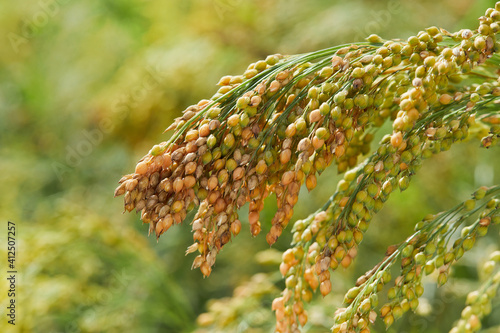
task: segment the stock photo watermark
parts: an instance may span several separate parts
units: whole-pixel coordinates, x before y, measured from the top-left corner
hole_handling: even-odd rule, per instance
[[[55,161],[50,165],[61,183],[64,179],[64,175],[80,165],[84,159],[92,154],[95,148],[101,144],[104,139],[105,135],[109,134],[115,127],[115,122],[125,119],[131,108],[135,107],[146,98],[147,93],[160,86],[160,78],[159,71],[153,69],[149,69],[140,83],[127,93],[122,95],[121,99],[117,101],[112,110],[111,116],[101,119],[96,128],[82,130],[79,134],[80,139],[76,143],[66,145],[64,159],[59,162]]]
[[[365,23],[357,24],[355,26],[355,35],[354,40],[363,40],[372,33],[380,31],[389,25],[393,17],[393,16],[401,14],[402,10],[402,0],[389,0],[387,4],[385,9],[375,10],[371,10],[369,15],[370,15]]]
[[[219,18],[219,19],[223,20],[226,16],[232,12],[240,5],[245,1],[241,0],[214,0],[213,3],[214,4],[214,8]]]
[[[61,6],[62,6],[71,1],[72,0],[40,0],[38,3],[38,10],[32,15],[22,20],[18,32],[7,32],[7,38],[11,46],[15,53],[19,53],[22,46],[26,44],[35,37],[37,32],[48,24],[50,20],[56,16],[61,10]]]
[[[81,319],[85,312],[85,317],[92,319],[92,320],[98,317],[96,307],[107,306],[117,294],[122,293],[125,289],[129,287],[131,281],[133,281],[133,277],[123,269],[119,272],[113,271],[110,278],[110,288],[102,290],[95,295],[91,296],[74,310]],[[60,332],[53,331],[50,333],[78,333],[86,331],[81,328],[80,322],[71,322],[64,327],[64,331]]]
[[[8,305],[6,306],[6,310],[7,321],[9,325],[16,326],[16,313],[17,305],[16,301],[17,285],[17,264],[16,260],[17,252],[17,245],[16,241],[17,237],[16,232],[16,223],[7,220],[7,260],[6,271],[7,289]]]

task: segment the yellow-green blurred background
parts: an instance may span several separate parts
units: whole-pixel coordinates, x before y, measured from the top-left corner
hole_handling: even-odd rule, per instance
[[[0,214],[0,301],[1,307],[0,332],[223,332],[223,327],[199,328],[195,319],[208,309],[220,314],[217,322],[226,324],[225,332],[272,332],[273,316],[269,304],[283,286],[278,271],[279,250],[285,250],[291,238],[286,232],[271,251],[262,235],[252,240],[244,219],[244,231],[221,252],[211,277],[203,280],[199,271],[190,271],[192,256],[184,256],[184,250],[192,243],[189,225],[175,226],[156,243],[136,214],[123,214],[122,198],[113,199],[113,192],[121,175],[132,172],[136,163],[154,144],[169,138],[163,131],[185,107],[213,94],[220,76],[242,73],[250,63],[275,53],[294,54],[359,40],[374,32],[386,38],[405,38],[431,25],[441,26],[450,31],[462,28],[475,28],[477,19],[494,1],[477,0],[301,1],[186,0],[182,1],[129,0],[43,0],[5,1],[0,2]],[[500,183],[499,150],[478,150],[478,141],[470,140],[426,162],[408,191],[394,195],[373,223],[360,249],[360,257],[350,270],[333,274],[334,295],[313,301],[307,332],[326,332],[332,324],[332,315],[356,277],[382,258],[385,247],[402,240],[425,214],[442,210],[467,198],[476,186]],[[391,332],[447,332],[453,321],[458,320],[467,288],[476,286],[477,267],[485,252],[498,246],[498,228],[463,260],[452,282],[437,291],[430,282],[418,314],[405,317]],[[7,220],[17,223],[17,314],[15,327],[6,323]],[[302,192],[295,218],[303,218],[323,204],[339,179],[333,170],[323,173],[317,189],[310,195]],[[484,326],[500,325],[498,299],[493,313],[485,321]],[[272,218],[274,203],[268,202],[263,216]],[[200,322],[209,323],[213,318],[205,315]]]

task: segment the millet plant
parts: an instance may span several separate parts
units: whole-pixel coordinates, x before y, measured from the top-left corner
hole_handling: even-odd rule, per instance
[[[125,210],[140,212],[142,220],[158,238],[174,224],[181,224],[190,210],[198,209],[191,225],[194,241],[186,253],[198,252],[191,268],[199,268],[204,276],[210,275],[218,253],[242,229],[238,209],[249,203],[249,228],[254,237],[261,232],[260,214],[266,198],[273,194],[277,197],[277,210],[265,238],[271,246],[289,225],[303,184],[310,191],[316,187],[318,176],[333,163],[344,176],[330,199],[314,213],[288,227],[293,234],[293,242],[283,254],[279,270],[286,280],[286,288],[271,304],[276,316],[276,332],[296,332],[309,321],[305,305],[317,290],[324,296],[332,291],[331,273],[340,266],[347,268],[356,257],[358,245],[363,239],[373,217],[383,206],[393,191],[406,189],[424,161],[468,137],[479,138],[481,148],[496,147],[500,131],[500,43],[495,39],[500,30],[500,1],[479,18],[478,30],[463,29],[452,33],[433,26],[405,40],[385,40],[376,35],[369,36],[365,42],[337,46],[309,53],[289,56],[273,55],[251,64],[242,75],[222,77],[218,84],[221,88],[211,97],[187,108],[167,130],[174,131],[170,139],[155,146],[138,162],[134,172],[121,178],[115,196],[124,195]],[[332,332],[370,332],[370,325],[379,317],[389,327],[408,310],[415,310],[423,293],[422,277],[436,271],[439,286],[446,283],[452,267],[492,225],[500,223],[500,186],[478,188],[468,200],[445,212],[428,216],[416,224],[415,232],[400,243],[389,247],[383,260],[357,280],[356,285],[345,294],[345,308],[338,309],[332,321]],[[500,283],[500,253],[494,252],[483,268],[490,276],[480,289],[469,294],[461,319],[450,332],[476,332],[481,326],[480,319],[491,311],[490,299],[494,297]],[[393,130],[386,134],[378,144],[372,146],[373,134],[389,121]],[[387,303],[378,305],[378,294],[388,283]],[[390,268],[399,264],[399,275],[391,282]]]

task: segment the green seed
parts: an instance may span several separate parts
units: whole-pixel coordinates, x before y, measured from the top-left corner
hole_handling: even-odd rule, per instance
[[[262,60],[258,61],[255,65],[255,69],[259,71],[265,70],[267,68],[267,64],[268,65],[266,61]]]
[[[383,43],[383,41],[381,37],[375,34],[372,34],[366,38],[367,41],[371,43]]]
[[[353,108],[354,106],[354,100],[351,98],[346,98],[344,101],[344,105],[343,103],[344,108],[349,110]]]
[[[338,105],[342,105],[344,102],[346,98],[347,94],[347,92],[343,90],[344,91],[342,91],[338,93],[334,96],[334,102]]]
[[[480,188],[473,193],[474,197],[476,200],[480,200],[483,199],[486,194],[487,188],[483,187]]]
[[[360,108],[363,109],[367,107],[369,102],[369,98],[368,95],[364,94],[358,94],[354,99],[354,104]]]
[[[314,87],[309,88],[307,98],[312,99],[317,99],[318,95],[319,92],[317,87],[314,86]]]
[[[356,195],[356,201],[360,202],[364,202],[367,197],[367,192],[365,191],[359,191]]]
[[[260,141],[256,138],[251,138],[248,142],[248,147],[252,149],[255,149],[259,147],[260,145]]]
[[[402,250],[401,254],[403,258],[406,258],[411,256],[413,251],[413,247],[412,245],[408,245]]]
[[[233,147],[233,146],[235,143],[235,138],[233,134],[232,133],[228,133],[224,138],[224,144],[229,148]]]
[[[208,137],[207,141],[207,145],[209,148],[213,148],[217,143],[217,141],[216,137],[212,134]]]
[[[257,108],[255,107],[246,106],[244,110],[245,114],[249,117],[251,117],[255,116],[257,112]]]
[[[426,255],[431,255],[435,253],[436,249],[436,245],[433,243],[429,243],[425,246],[425,250],[424,250]]]
[[[329,132],[326,128],[322,127],[321,127],[317,129],[315,133],[318,138],[323,140],[327,140],[329,136],[330,133]]]
[[[248,125],[250,120],[248,115],[246,113],[242,113],[239,118],[239,122],[240,126],[245,127]]]
[[[426,257],[424,253],[420,252],[415,255],[415,261],[417,265],[424,265],[426,260]]]
[[[267,57],[266,56],[265,62],[266,60],[266,63],[272,66],[276,64],[279,60],[279,58],[275,55],[271,55]]]
[[[205,152],[202,156],[202,163],[205,165],[211,162],[212,160],[212,155],[210,151]]]
[[[307,125],[306,121],[302,118],[298,118],[295,122],[296,126],[296,128],[299,133],[305,130],[307,126]]]
[[[440,286],[444,285],[447,281],[448,279],[448,275],[444,272],[443,272],[438,275],[438,285]]]
[[[426,275],[428,275],[432,274],[435,269],[435,266],[433,262],[432,261],[428,261],[430,262],[427,262],[424,268],[424,271]]]
[[[338,120],[342,115],[342,109],[338,106],[336,106],[331,110],[330,115],[330,116],[334,122],[335,121]]]
[[[352,72],[352,76],[355,78],[362,78],[365,73],[364,69],[361,67],[357,67],[355,68],[354,68]]]
[[[399,181],[399,185],[400,191],[404,191],[405,190],[409,187],[410,181],[410,177],[408,176],[403,176],[405,177],[401,177]]]
[[[221,111],[221,109],[217,107],[213,107],[209,109],[207,115],[209,118],[214,119],[218,118],[219,115]]]
[[[474,199],[470,199],[464,202],[464,207],[466,211],[470,211],[474,209],[475,207],[475,201]]]
[[[330,113],[330,105],[327,103],[322,103],[319,108],[321,115],[325,116],[329,114],[327,113]]]
[[[238,98],[236,105],[237,108],[242,109],[246,108],[250,102],[250,98],[246,96]]]

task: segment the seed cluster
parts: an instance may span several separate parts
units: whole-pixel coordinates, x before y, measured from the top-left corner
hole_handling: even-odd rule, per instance
[[[392,191],[398,188],[402,191],[408,187],[412,176],[417,172],[423,160],[450,148],[452,144],[468,137],[470,126],[475,126],[476,107],[491,103],[500,93],[497,76],[493,76],[492,80],[472,87],[459,87],[449,82],[459,74],[474,76],[471,70],[489,57],[485,48],[470,50],[476,39],[485,39],[480,35],[465,30],[455,34],[449,34],[453,40],[463,39],[453,47],[420,51],[419,57],[408,51],[403,54],[396,74],[387,78],[374,89],[375,96],[383,96],[384,102],[379,107],[381,113],[392,114],[394,133],[383,138],[378,150],[359,167],[346,173],[344,179],[338,183],[337,191],[323,208],[306,220],[296,222],[293,229],[295,246],[284,254],[280,269],[287,282],[287,287],[276,302],[277,332],[297,331],[298,324],[304,326],[307,317],[302,306],[296,307],[300,312],[295,311],[295,305],[311,298],[311,292],[319,288],[322,295],[327,295],[331,290],[330,272],[340,266],[347,268],[357,253],[357,246],[362,240],[373,214],[380,210]],[[428,41],[440,36],[434,28],[429,28],[427,32],[422,32],[417,36],[409,38],[407,43],[397,43],[405,50],[417,47],[416,39]],[[407,301],[415,308],[418,303],[416,297]],[[440,278],[441,282],[446,282],[447,272],[443,271]],[[496,136],[495,129],[491,128],[489,137]],[[384,321],[389,324],[394,318],[389,316]],[[478,52],[471,59],[471,52]],[[372,35],[369,39],[379,40]],[[380,53],[384,46],[375,52]]]
[[[369,225],[372,215],[380,210],[392,191],[398,188],[402,191],[406,189],[412,176],[421,164],[423,158],[427,158],[443,150],[448,149],[453,142],[467,135],[468,121],[465,116],[463,123],[464,128],[456,127],[453,131],[453,126],[445,123],[439,128],[446,128],[447,135],[442,138],[444,144],[438,144],[424,135],[419,142],[415,138],[413,143],[408,146],[408,150],[391,154],[386,151],[392,147],[389,138],[365,165],[352,172],[348,172],[339,183],[337,192],[332,196],[330,205],[308,219],[295,223],[294,230],[295,247],[286,251],[280,269],[283,275],[287,276],[287,282],[291,281],[284,292],[283,297],[292,304],[297,301],[297,295],[301,295],[302,300],[311,298],[310,293],[319,286],[321,294],[325,296],[331,291],[330,270],[335,270],[339,265],[347,268],[357,253],[357,247]],[[381,151],[385,157],[384,161],[389,163],[384,169],[384,164],[377,160]],[[358,278],[358,283],[364,282],[371,274]],[[392,163],[396,157],[399,162],[402,156],[406,161],[399,164]],[[447,271],[442,271],[441,278],[444,282],[447,275]],[[332,228],[328,219],[334,221],[337,229]],[[467,239],[464,244],[471,246],[472,239]],[[291,258],[289,253],[298,254]],[[303,252],[308,252],[304,257]]]
[[[286,289],[273,303],[277,332],[295,332],[309,320],[303,303],[310,301],[318,288],[324,297],[332,290],[330,275],[338,266],[349,267],[372,219],[396,189],[405,190],[425,159],[445,150],[474,133],[480,136],[483,148],[494,146],[500,133],[500,118],[495,104],[500,100],[500,85],[498,75],[500,43],[496,42],[496,33],[500,31],[500,2],[479,19],[480,25],[476,31],[464,29],[453,34],[433,26],[404,41],[385,41],[375,35],[368,36],[367,42],[340,46],[296,56],[273,55],[251,64],[241,76],[224,76],[217,84],[221,87],[212,98],[191,106],[166,130],[174,130],[171,140],[154,146],[138,163],[134,173],[123,176],[114,196],[124,195],[125,210],[141,212],[141,218],[157,238],[173,225],[184,221],[189,211],[198,208],[192,224],[194,242],[186,252],[199,252],[192,265],[206,276],[210,274],[218,253],[243,228],[237,210],[249,202],[249,226],[252,235],[257,236],[263,227],[260,216],[266,198],[274,194],[277,200],[277,210],[266,237],[268,244],[274,244],[292,217],[303,184],[310,191],[316,187],[319,175],[333,162],[345,177],[338,184],[336,192],[319,211],[293,225],[293,246],[283,253],[280,271],[286,279]],[[404,249],[390,248],[387,254],[390,264],[382,264],[360,278],[357,287],[346,296],[347,308],[337,313],[335,330],[346,333],[356,327],[358,331],[367,332],[369,323],[376,319],[376,292],[391,279],[385,271],[397,256],[403,256],[402,275],[396,279],[393,302],[384,306],[381,315],[387,327],[404,312],[417,306],[422,289],[419,281],[422,270],[440,269],[439,283],[446,282],[451,264],[473,245],[473,241],[486,227],[480,224],[469,230],[455,249],[446,252],[434,230],[445,226],[432,222],[408,241]],[[389,121],[393,130],[383,138],[373,153],[370,146],[375,131]],[[424,244],[438,248],[436,259],[433,253],[421,252]],[[466,209],[476,201],[477,197],[461,208]],[[415,263],[417,255],[426,265]]]
[[[183,117],[177,119],[171,128],[177,128],[173,142],[156,145],[137,165],[136,173],[123,177],[115,195],[125,194],[125,208],[142,212],[142,219],[158,237],[174,223],[182,223],[188,210],[200,205],[192,225],[195,243],[187,252],[199,250],[200,254],[195,260],[194,267],[201,267],[203,275],[209,275],[217,253],[242,228],[236,209],[250,202],[249,222],[252,234],[257,236],[261,232],[260,214],[266,198],[272,193],[276,194],[278,209],[266,238],[271,246],[281,234],[291,218],[303,182],[310,191],[316,186],[318,174],[335,161],[341,171],[356,165],[358,155],[367,151],[372,135],[361,135],[368,120],[376,113],[374,108],[368,110],[368,96],[360,93],[361,85],[352,88],[356,70],[347,61],[375,48],[370,46],[359,47],[355,45],[338,49],[336,53],[343,55],[324,59],[315,64],[301,60],[285,62],[282,71],[280,67],[261,79],[251,81],[253,76],[273,68],[279,57],[275,56],[251,65],[245,74],[239,77],[225,77],[218,83],[222,86],[211,101],[202,101],[186,110]],[[254,88],[231,100],[233,93],[242,83],[245,78]],[[361,76],[371,82],[380,71],[373,68]]]
[[[204,328],[194,333],[220,332],[226,327],[226,331],[237,331],[240,324],[238,321],[239,317],[243,317],[245,322],[251,327],[257,329],[265,323],[271,318],[272,313],[263,314],[260,307],[262,303],[268,303],[270,295],[276,293],[277,289],[274,284],[271,274],[258,273],[246,281],[236,287],[232,296],[210,302],[207,308],[208,311],[200,315],[197,319],[197,324]],[[205,328],[212,328],[211,330],[203,329]]]
[[[491,223],[500,223],[500,186],[488,189],[483,187],[477,190],[471,198],[455,209],[435,215],[430,215],[416,225],[416,232],[401,244],[389,247],[383,260],[371,270],[358,279],[356,286],[351,289],[346,293],[344,301],[347,306],[336,313],[333,332],[348,332],[353,329],[363,332],[370,332],[369,325],[377,316],[375,309],[378,303],[378,294],[391,279],[390,269],[399,257],[401,262],[401,273],[394,281],[394,286],[389,289],[387,293],[388,302],[380,308],[380,316],[388,328],[407,311],[416,309],[424,290],[422,283],[423,276],[434,273],[439,285],[446,284],[452,265],[462,257],[464,253],[472,248],[477,238],[485,235]],[[462,228],[460,237],[454,237],[455,232],[467,218],[480,211],[479,218],[472,224]],[[494,260],[490,260],[484,265],[486,273],[492,274],[494,266]],[[498,254],[494,253],[490,258],[497,258]],[[457,214],[461,214],[459,219],[454,218]],[[450,243],[454,244],[447,248]]]
[[[481,273],[487,278],[479,290],[473,291],[468,294],[466,301],[467,306],[462,311],[460,320],[456,324],[450,331],[450,333],[473,332],[478,332],[482,328],[481,319],[491,313],[492,307],[492,299],[496,296],[500,286],[500,270],[498,269],[500,261],[500,251],[495,251],[489,256],[489,260],[482,265]]]

